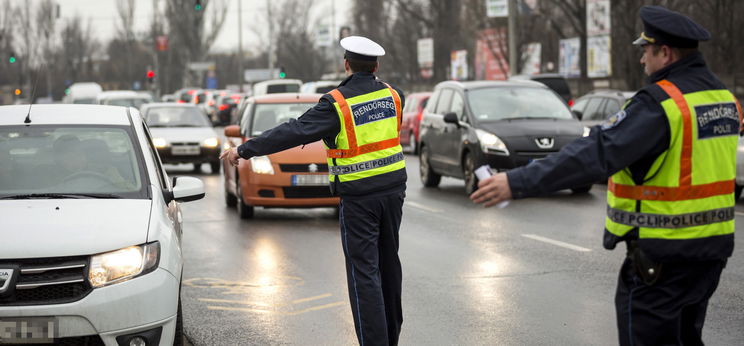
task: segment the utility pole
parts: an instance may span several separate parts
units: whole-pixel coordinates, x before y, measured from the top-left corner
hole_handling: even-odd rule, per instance
[[[274,45],[273,38],[274,40],[273,27],[273,20],[271,6],[271,0],[266,0],[267,10],[267,14],[268,14],[267,18],[269,22],[268,24],[269,30],[269,37],[268,58],[268,62],[269,66],[268,67],[271,74],[274,70],[275,61],[274,50]],[[272,76],[272,78],[276,78],[278,76]]]
[[[517,49],[518,45],[517,20],[518,12],[516,0],[508,0],[508,42],[509,64],[510,75],[514,75],[518,74],[518,64],[519,66],[518,57],[519,55]]]
[[[238,75],[239,81],[239,90],[241,93],[245,91],[243,89],[244,87],[244,78],[243,57],[244,59],[243,51],[242,42],[243,44],[242,37],[242,0],[237,0],[238,4],[238,41],[239,39],[238,46],[238,67],[239,71]]]

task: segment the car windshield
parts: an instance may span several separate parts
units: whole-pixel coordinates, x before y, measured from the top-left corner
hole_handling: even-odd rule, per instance
[[[115,99],[108,99],[104,101],[104,104],[107,105],[119,106],[140,108],[144,104],[150,102],[145,98],[119,98]]]
[[[474,116],[479,121],[490,121],[525,118],[546,118],[571,119],[572,115],[563,101],[551,91],[543,88],[519,87],[495,87],[493,88],[476,89],[468,92],[468,100]]]
[[[0,126],[0,195],[0,199],[19,198],[148,198],[147,185],[144,181],[141,156],[136,153],[132,132],[128,127],[114,126],[65,126],[36,125],[32,126]]]
[[[205,114],[198,107],[157,107],[155,108],[149,108],[146,112],[145,119],[149,127],[212,127]]]
[[[300,88],[300,85],[296,84],[273,84],[267,86],[267,93],[279,93],[298,92]]]
[[[255,136],[259,135],[263,132],[291,119],[295,119],[306,112],[309,109],[313,107],[315,103],[289,103],[285,104],[257,104],[253,113],[253,124],[251,134]]]

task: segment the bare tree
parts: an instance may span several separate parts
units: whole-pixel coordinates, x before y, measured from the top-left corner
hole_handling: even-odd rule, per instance
[[[299,0],[286,0],[276,3],[277,7],[274,13],[282,13],[282,15],[271,18],[276,31],[276,37],[282,38],[276,40],[276,55],[278,67],[284,67],[285,71],[289,77],[304,80],[318,80],[324,72],[327,62],[321,49],[315,46],[314,36],[309,30],[310,19],[309,15],[311,3]]]

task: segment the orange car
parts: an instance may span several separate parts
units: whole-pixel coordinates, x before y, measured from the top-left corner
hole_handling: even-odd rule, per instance
[[[225,202],[229,206],[237,206],[238,212],[241,218],[252,218],[255,206],[288,208],[301,207],[338,207],[340,198],[331,196],[325,150],[322,143],[318,141],[304,146],[291,148],[271,155],[254,157],[249,160],[241,160],[237,168],[231,167],[227,162],[223,162]],[[238,119],[239,125],[228,125],[224,131],[228,140],[226,145],[231,147],[240,145],[249,139],[292,118],[296,118],[315,105],[322,95],[318,94],[269,94],[248,99]]]

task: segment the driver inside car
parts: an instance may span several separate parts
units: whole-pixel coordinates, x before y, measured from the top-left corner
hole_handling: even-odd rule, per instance
[[[64,184],[75,179],[96,180],[105,182],[120,189],[131,190],[135,188],[134,184],[124,179],[115,167],[108,165],[94,162],[89,158],[88,154],[83,148],[82,142],[75,136],[67,134],[56,139],[53,146],[54,150],[54,158],[58,168],[59,184]]]

